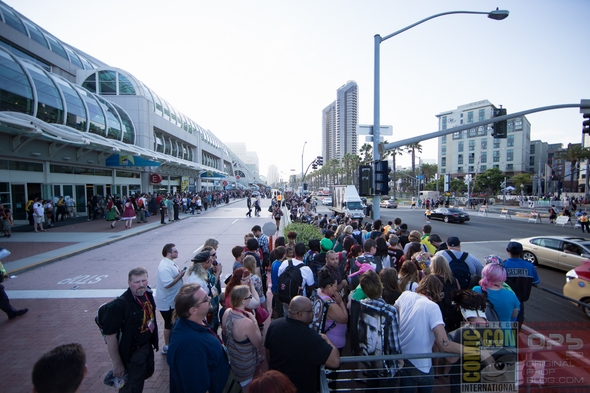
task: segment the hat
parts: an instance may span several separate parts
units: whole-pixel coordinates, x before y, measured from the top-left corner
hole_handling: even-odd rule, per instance
[[[501,258],[497,255],[487,255],[489,256],[485,256],[484,259],[486,264],[498,264],[503,266],[503,262]]]
[[[210,257],[210,252],[208,251],[204,251],[199,253],[194,257],[193,256],[192,262],[199,263],[203,263],[207,261]]]
[[[447,245],[450,247],[456,247],[460,245],[460,241],[458,237],[449,237],[447,240]]]
[[[439,235],[435,234],[431,234],[429,237],[430,242],[442,242],[442,240]]]
[[[331,240],[327,238],[323,238],[320,242],[321,249],[324,251],[328,251],[332,249],[333,248],[333,244]]]
[[[357,275],[361,275],[370,270],[375,271],[375,267],[370,263],[359,263],[358,260],[355,263],[359,268],[360,269],[356,272],[349,275],[348,277],[352,277]]]
[[[508,243],[506,250],[507,251],[510,253],[522,253],[523,251],[523,247],[521,243],[517,242],[512,242],[512,241]]]

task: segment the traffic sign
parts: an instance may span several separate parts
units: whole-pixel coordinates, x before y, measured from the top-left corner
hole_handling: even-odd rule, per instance
[[[227,186],[228,184],[228,182],[227,181],[223,181],[222,185],[223,183],[223,186]]]

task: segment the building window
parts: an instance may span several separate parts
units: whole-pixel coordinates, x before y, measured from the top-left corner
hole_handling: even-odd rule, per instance
[[[441,138],[441,142],[442,144],[446,144],[447,136],[445,135],[444,134]]]
[[[478,121],[483,121],[485,118],[485,109],[479,109],[478,114]]]
[[[482,152],[480,158],[480,162],[483,163],[487,163],[487,152]]]
[[[506,169],[508,171],[512,171],[513,169],[513,164],[507,164]]]
[[[500,160],[500,152],[498,151],[493,151],[493,162],[499,162]]]
[[[458,156],[458,164],[463,164],[463,155],[461,154],[459,155]]]
[[[480,168],[480,172],[485,172],[487,170],[487,166],[485,165],[481,165]]]
[[[513,149],[507,149],[507,153],[506,158],[507,156],[506,160],[509,161],[513,161],[514,151]]]
[[[467,122],[469,123],[473,123],[473,111],[469,111],[468,114],[468,118]]]
[[[481,150],[486,150],[487,148],[487,139],[482,139],[481,142]]]
[[[441,148],[441,155],[446,155],[446,145],[443,145]]]
[[[458,173],[463,173],[463,167],[458,167],[457,170]]]
[[[469,166],[468,168],[468,172],[471,173],[475,172],[474,171],[474,166]]]
[[[441,174],[445,174],[446,173],[446,169],[444,168],[441,169]]]
[[[463,152],[464,150],[464,142],[462,141],[458,143],[458,152]]]
[[[446,165],[446,157],[442,157],[441,160],[441,167],[445,167]]]
[[[470,140],[469,143],[469,151],[474,151],[475,149],[475,140]]]
[[[493,169],[499,169],[499,165],[493,165]]]
[[[500,141],[496,139],[494,139],[493,148],[495,149],[499,149],[500,147]]]
[[[530,155],[535,155],[535,149],[536,145],[535,144],[531,144],[530,147]]]
[[[469,164],[473,164],[474,163],[475,153],[469,153],[468,160],[469,160]]]
[[[507,147],[513,147],[514,145],[514,135],[512,134],[513,135],[508,135],[507,138]]]
[[[445,116],[443,116],[441,122],[442,123],[441,128],[442,130],[446,130],[447,128],[447,117]],[[444,136],[443,137],[444,139]]]

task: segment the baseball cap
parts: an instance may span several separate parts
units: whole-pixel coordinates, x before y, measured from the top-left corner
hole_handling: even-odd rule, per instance
[[[447,240],[447,245],[450,247],[456,247],[460,245],[460,241],[458,237],[449,237]]]
[[[509,242],[506,249],[509,253],[519,253],[523,252],[523,247],[521,243],[517,242]]]
[[[497,255],[491,254],[493,255],[488,255],[484,257],[484,258],[486,265],[489,264],[498,264],[503,266],[503,262],[501,258]]]
[[[208,251],[204,251],[199,253],[194,257],[193,256],[192,262],[198,263],[202,263],[207,261],[208,260],[210,256],[210,252]]]
[[[321,249],[324,251],[328,251],[332,249],[333,245],[332,241],[331,240],[327,238],[323,238],[320,242]]]

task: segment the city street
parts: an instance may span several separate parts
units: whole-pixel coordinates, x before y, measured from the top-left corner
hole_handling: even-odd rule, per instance
[[[127,273],[132,267],[145,266],[150,273],[150,282],[154,287],[163,244],[174,242],[180,254],[176,264],[182,267],[191,265],[190,259],[197,253],[207,238],[214,238],[219,241],[218,258],[223,267],[222,278],[230,273],[233,262],[231,247],[243,244],[243,237],[255,224],[262,225],[272,221],[267,210],[270,200],[263,200],[262,218],[246,218],[245,200],[233,200],[229,203],[195,216],[181,215],[181,222],[159,225],[159,217],[152,217],[147,225],[153,229],[134,224],[133,229],[124,230],[122,224],[111,231],[106,221],[83,223],[40,233],[17,233],[8,241],[1,243],[7,248],[25,241],[38,245],[45,241],[55,253],[69,250],[79,243],[87,248],[76,255],[20,273],[4,283],[14,306],[18,308],[29,307],[28,314],[13,320],[2,319],[0,344],[7,359],[4,366],[11,378],[6,379],[4,392],[30,392],[30,369],[41,354],[55,346],[69,342],[79,342],[85,347],[88,357],[89,372],[81,390],[88,392],[98,392],[106,390],[102,380],[112,366],[104,343],[94,319],[98,306],[122,293],[127,288]],[[522,218],[500,219],[498,213],[479,218],[475,212],[467,224],[447,224],[441,221],[432,221],[433,233],[439,233],[443,240],[450,236],[458,236],[462,242],[462,249],[482,260],[483,256],[494,253],[504,257],[506,245],[510,238],[542,234],[582,235],[578,229],[556,227],[547,223],[533,224]],[[577,307],[562,299],[534,288],[531,298],[527,305],[528,334],[536,334],[538,326],[544,327],[549,323],[579,323],[586,327],[588,319]],[[384,222],[399,216],[412,229],[420,229],[425,222],[424,211],[401,208],[381,211]],[[168,374],[164,356],[156,353],[156,374],[146,382],[145,392],[168,392]],[[565,282],[564,272],[540,266],[541,285],[559,292]],[[90,238],[107,240],[103,247],[92,247]],[[93,226],[101,228],[96,232],[89,232]],[[319,212],[327,212],[327,207],[319,207]],[[12,262],[7,262],[6,267],[10,272]],[[158,314],[159,325],[164,325]]]

